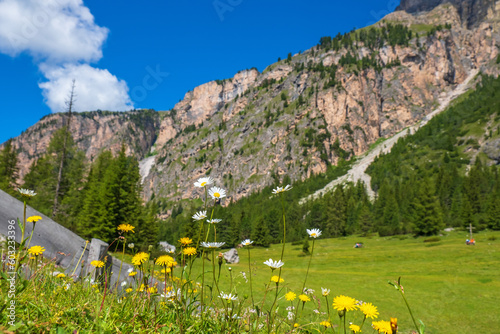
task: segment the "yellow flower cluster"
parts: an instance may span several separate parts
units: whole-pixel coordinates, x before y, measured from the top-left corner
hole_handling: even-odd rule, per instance
[[[28,249],[28,253],[35,256],[42,255],[44,251],[45,253],[45,248],[37,245],[36,246],[32,246],[32,247]]]
[[[364,303],[359,306],[359,309],[364,313],[365,317],[365,318],[369,318],[374,319],[378,317],[379,313],[376,306],[375,306],[371,303]]]
[[[42,218],[41,216],[31,216],[27,218],[27,221],[33,223],[35,223],[43,219]]]
[[[325,327],[326,328],[330,327],[331,325],[331,323],[327,321],[323,321],[319,323],[321,324],[320,325]]]
[[[388,321],[387,321],[381,320],[383,321],[378,321],[372,322],[372,327],[380,333],[387,334],[392,334],[391,323]]]
[[[361,332],[361,330],[360,326],[354,324],[350,324],[349,328],[353,333],[357,333]]]
[[[197,252],[195,247],[187,247],[182,250],[182,251],[185,256],[189,256],[196,255]]]
[[[135,266],[139,266],[146,262],[149,258],[149,254],[148,254],[144,252],[139,252],[132,258],[132,262]]]
[[[156,264],[162,266],[171,268],[178,264],[177,263],[171,256],[167,255],[162,255],[156,260]]]
[[[116,228],[121,232],[130,232],[135,233],[134,230],[135,227],[129,224],[121,224]]]
[[[105,263],[102,261],[95,260],[91,262],[91,265],[95,267],[95,268],[99,268],[104,267]]]
[[[179,241],[179,242],[181,245],[182,246],[187,246],[193,243],[192,239],[191,239],[187,237],[182,237]]]
[[[276,275],[275,275],[271,277],[271,281],[277,283],[278,283],[278,279],[279,281],[279,283],[283,283],[284,281],[284,279]]]
[[[333,301],[333,308],[339,311],[350,311],[355,310],[359,307],[355,304],[357,304],[357,301],[353,298],[342,295],[335,297]]]
[[[300,294],[302,295],[299,295],[299,299],[303,302],[304,302],[304,303],[309,301],[311,300],[310,297],[304,294]]]
[[[285,298],[287,301],[291,301],[295,300],[296,296],[297,295],[293,292],[291,291],[285,294]]]

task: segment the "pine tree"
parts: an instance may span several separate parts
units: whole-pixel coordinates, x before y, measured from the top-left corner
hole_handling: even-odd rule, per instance
[[[334,237],[345,235],[346,231],[346,221],[347,217],[346,212],[347,205],[344,193],[343,186],[337,186],[332,196],[327,196],[326,217],[326,229],[329,235]]]
[[[79,218],[80,224],[79,229],[81,235],[87,238],[100,238],[103,240],[108,235],[112,233],[112,226],[109,226],[106,218],[107,212],[107,208],[103,196],[104,179],[108,169],[113,162],[113,158],[111,152],[105,151],[98,156],[91,169],[84,190],[84,196],[82,209]]]
[[[0,154],[0,188],[9,193],[14,194],[17,187],[17,183],[18,173],[19,169],[17,165],[18,163],[18,159],[17,154],[15,150],[12,145],[12,139],[9,139],[4,145],[4,147]]]
[[[401,233],[400,220],[399,208],[394,193],[390,192],[387,196],[382,218],[379,226],[378,227],[378,231],[381,236],[393,235]]]
[[[359,226],[359,230],[361,231],[362,235],[366,236],[368,233],[372,231],[373,227],[373,219],[372,214],[368,206],[369,205],[363,204],[361,207],[359,214],[358,222]]]
[[[259,217],[255,222],[252,231],[251,239],[253,240],[255,245],[258,246],[268,247],[270,243],[269,236],[269,229],[267,224],[262,217]]]
[[[138,238],[137,242],[141,244],[141,248],[146,248],[150,245],[156,248],[158,244],[159,240],[159,220],[157,217],[158,208],[156,202],[152,201],[145,206],[143,210],[145,219],[144,219],[143,223],[138,226],[138,230],[136,234]]]
[[[417,235],[425,235],[425,236],[438,234],[443,227],[442,212],[438,199],[430,185],[430,180],[425,180],[420,184],[415,201],[415,214],[416,218],[414,222],[414,233]]]

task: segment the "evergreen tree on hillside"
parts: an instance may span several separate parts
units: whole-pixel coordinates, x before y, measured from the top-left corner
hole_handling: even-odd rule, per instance
[[[362,235],[366,235],[373,230],[373,217],[370,209],[368,205],[364,204],[361,207],[359,214],[358,220],[359,230],[360,231]]]
[[[129,224],[140,230],[144,222],[144,212],[140,195],[140,177],[137,159],[125,155],[125,145],[114,159],[109,152],[105,152],[100,155],[94,164],[88,179],[82,212],[80,216],[83,235],[100,239],[110,243],[118,234],[116,227],[121,224]],[[134,236],[136,242],[140,242],[140,236]]]
[[[159,220],[157,217],[158,208],[156,202],[152,201],[147,203],[143,210],[144,212],[144,220],[142,224],[138,228],[136,235],[136,242],[140,243],[142,249],[146,249],[150,245],[156,247],[159,241]]]
[[[0,189],[1,189],[11,194],[15,193],[17,187],[17,183],[18,173],[19,169],[17,165],[18,163],[17,153],[12,145],[12,139],[9,139],[5,144],[3,149],[0,154]]]
[[[377,227],[379,234],[382,236],[392,235],[401,233],[400,218],[399,207],[395,195],[393,191],[389,191],[386,193],[385,204],[382,216]]]
[[[84,189],[84,196],[82,209],[79,215],[80,226],[79,227],[80,235],[89,238],[95,237],[95,238],[112,233],[112,226],[106,226],[106,207],[102,200],[103,184],[105,174],[113,159],[111,152],[105,151],[99,155],[93,164],[89,173],[87,182]]]
[[[325,196],[326,202],[326,231],[328,235],[336,237],[345,235],[346,231],[347,209],[347,205],[343,188],[342,186],[337,186],[334,190],[333,195],[329,195]]]
[[[413,228],[416,235],[422,235],[426,236],[438,234],[443,227],[442,214],[441,208],[437,197],[434,193],[434,191],[431,187],[429,180],[425,180],[420,183],[415,201],[414,207],[415,211]]]
[[[47,152],[45,155],[33,163],[28,174],[24,177],[24,187],[35,190],[38,195],[34,197],[30,203],[36,209],[48,216],[52,216],[54,205],[54,199],[56,195],[56,190],[59,183],[59,190],[57,195],[58,203],[64,203],[66,209],[71,211],[72,209],[81,207],[81,197],[77,193],[83,186],[83,177],[86,167],[84,154],[78,152],[71,136],[66,127],[64,127],[54,132],[50,141]],[[75,216],[70,216],[69,214],[57,213],[54,219],[63,225],[74,230],[76,226]],[[62,148],[66,144],[66,150],[64,156],[64,163],[65,167],[60,176],[59,175],[60,160],[63,159]]]
[[[487,215],[488,219],[488,228],[495,230],[500,230],[500,185],[496,190],[491,193],[488,205]]]
[[[251,238],[253,240],[255,245],[258,246],[268,247],[270,243],[269,233],[269,229],[267,224],[262,217],[259,217],[255,222],[253,228]]]

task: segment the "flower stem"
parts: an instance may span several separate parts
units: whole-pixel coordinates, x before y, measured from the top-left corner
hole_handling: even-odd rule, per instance
[[[255,306],[253,294],[252,285],[252,279],[251,266],[250,253],[250,249],[248,246],[248,261],[249,269],[250,287],[252,303],[252,308],[256,307]]]
[[[404,297],[404,292],[402,290],[400,284],[398,289],[402,296],[405,303],[408,309],[412,319],[415,327],[418,333],[421,334],[422,334],[419,327],[418,326],[415,319],[411,309],[409,305],[405,296]]]
[[[313,252],[314,251],[315,239],[313,239],[312,250],[311,248],[311,253],[308,266],[306,273],[305,279],[303,284],[302,291],[304,290],[306,283],[308,275],[308,274],[312,260]]]

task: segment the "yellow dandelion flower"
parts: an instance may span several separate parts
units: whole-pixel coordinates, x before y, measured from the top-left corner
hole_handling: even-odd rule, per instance
[[[192,239],[191,239],[187,237],[182,237],[179,241],[179,243],[183,246],[187,246],[193,243]]]
[[[300,294],[302,295],[299,295],[299,299],[303,302],[304,302],[304,303],[309,301],[311,300],[310,297],[304,294]]]
[[[139,272],[133,271],[129,273],[128,276],[133,277],[134,276]]]
[[[349,328],[353,333],[357,333],[361,332],[361,330],[360,326],[354,324],[350,324]]]
[[[189,256],[196,255],[197,251],[196,253],[196,248],[194,247],[187,247],[182,250],[184,255]]]
[[[298,323],[295,323],[294,326],[294,328],[296,328],[300,326]]]
[[[376,306],[375,306],[371,303],[364,303],[360,305],[359,308],[364,314],[366,318],[369,318],[374,319],[378,317],[379,313]]]
[[[56,277],[57,278],[64,278],[67,276],[63,273],[59,273]]]
[[[391,324],[389,321],[385,321],[381,320],[383,321],[378,321],[372,322],[372,327],[380,333],[387,334],[392,334]]]
[[[142,285],[135,291],[139,292],[143,292],[145,288],[145,285],[144,284],[140,284]]]
[[[127,294],[128,293],[129,293],[133,291],[133,289],[132,288],[128,288],[125,290]]]
[[[289,292],[285,294],[285,299],[288,301],[292,301],[296,298],[296,294],[294,292],[290,291]]]
[[[331,323],[327,321],[324,321],[320,322],[320,325],[325,327],[326,328],[331,326]]]
[[[35,256],[42,255],[45,250],[45,248],[37,245],[35,246],[33,246],[28,249],[28,253]]]
[[[42,218],[41,216],[31,216],[27,218],[27,221],[33,223],[35,223],[43,219]]]
[[[99,268],[104,267],[105,263],[102,261],[95,260],[91,262],[91,265],[95,267],[95,268]]]
[[[135,266],[139,266],[141,265],[149,259],[149,254],[148,254],[144,252],[139,252],[132,258],[132,262]]]
[[[339,311],[349,311],[356,310],[358,306],[356,305],[357,301],[353,298],[342,295],[335,297],[333,301],[333,308]]]
[[[135,227],[129,224],[121,224],[116,228],[121,232],[130,232],[135,233],[134,230]]]
[[[167,273],[167,274],[171,272],[171,269],[169,268],[164,268],[163,270],[162,268],[160,272],[163,274]]]
[[[397,318],[390,318],[390,321],[391,329],[393,333],[397,333],[398,326],[397,323]]]
[[[284,279],[276,275],[275,275],[271,277],[271,281],[277,283],[278,283],[278,279],[279,281],[279,283],[283,283],[284,281]]]
[[[166,266],[171,267],[171,263],[172,265],[175,261],[171,256],[167,255],[162,255],[156,260],[156,264],[162,266]]]
[[[149,287],[148,290],[149,293],[156,293],[157,292],[157,288],[155,287]]]

